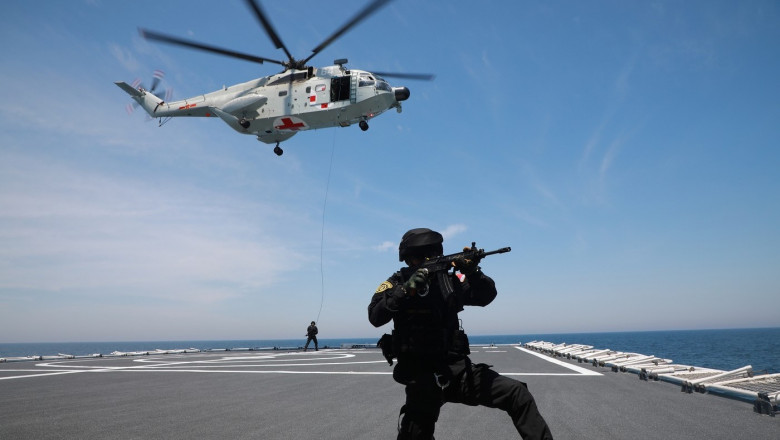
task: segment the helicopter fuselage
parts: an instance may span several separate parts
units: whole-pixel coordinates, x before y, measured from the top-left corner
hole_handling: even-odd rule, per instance
[[[383,78],[366,71],[345,69],[341,64],[320,68],[309,67],[305,70],[291,69],[279,74],[260,78],[182,100],[166,102],[142,88],[135,89],[124,82],[117,82],[118,86],[127,92],[154,118],[189,117],[219,117],[238,133],[254,135],[263,143],[278,143],[288,139],[300,131],[340,126],[345,127],[359,122],[364,130],[368,127],[364,122],[392,108],[402,111],[400,102],[408,98],[410,92],[404,87],[391,87]]]

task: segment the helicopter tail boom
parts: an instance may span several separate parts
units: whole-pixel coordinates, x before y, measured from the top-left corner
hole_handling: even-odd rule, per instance
[[[151,117],[156,117],[155,112],[159,106],[163,103],[163,100],[159,98],[150,92],[142,89],[137,89],[122,81],[116,81],[115,84],[127,93],[137,102],[138,102]]]
[[[115,84],[127,93],[133,97],[138,97],[142,96],[142,93],[125,82],[123,81],[116,81]]]

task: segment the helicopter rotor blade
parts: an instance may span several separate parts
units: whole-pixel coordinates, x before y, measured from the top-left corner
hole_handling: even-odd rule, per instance
[[[282,61],[256,56],[204,44],[164,34],[140,28],[138,29],[142,37],[149,40],[201,50],[231,57],[245,60],[262,64],[262,63],[267,62],[284,65]]]
[[[313,50],[311,55],[304,60],[303,61],[304,64],[337,39],[349,30],[388,3],[393,0],[375,0],[359,12],[350,20]]]
[[[282,41],[258,2],[254,0],[246,0],[247,5],[251,8],[264,28],[267,34],[277,49],[283,49],[283,50],[291,62],[295,60]]]
[[[435,79],[435,75],[431,74],[413,73],[400,73],[382,72],[372,71],[370,72],[381,77],[386,77],[403,79],[420,80],[424,80],[429,81]]]

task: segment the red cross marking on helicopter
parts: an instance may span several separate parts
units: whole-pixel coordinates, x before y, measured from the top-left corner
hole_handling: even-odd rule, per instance
[[[283,125],[279,125],[275,126],[276,129],[283,130],[297,130],[305,127],[303,122],[294,123],[291,118],[282,118]]]

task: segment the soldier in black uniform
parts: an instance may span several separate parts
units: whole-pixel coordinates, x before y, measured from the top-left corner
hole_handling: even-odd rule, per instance
[[[315,347],[315,351],[318,351],[318,343],[316,335],[318,334],[318,330],[315,324],[315,321],[312,321],[306,332],[307,340],[303,351],[307,351],[309,344],[313,340]]]
[[[377,328],[393,320],[392,343],[386,334],[380,342],[388,358],[392,365],[392,355],[398,361],[393,373],[394,380],[406,386],[406,401],[402,408],[398,439],[432,439],[441,406],[446,402],[461,403],[472,406],[481,405],[506,411],[510,416],[517,430],[524,439],[553,439],[550,431],[525,384],[498,374],[485,364],[473,364],[468,356],[470,352],[467,336],[460,326],[458,314],[466,306],[485,306],[491,303],[497,294],[494,281],[480,270],[479,261],[460,259],[454,265],[465,277],[463,281],[452,279],[454,291],[448,295],[439,287],[437,279],[418,266],[429,258],[443,255],[443,237],[437,232],[424,228],[410,230],[403,236],[399,248],[399,261],[404,261],[408,266],[395,273],[376,290],[368,307],[369,321]],[[449,272],[447,276],[455,278],[455,273]]]

